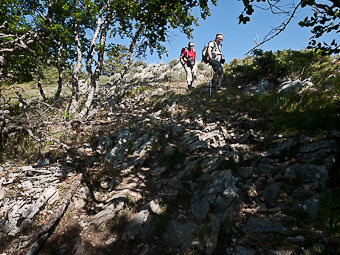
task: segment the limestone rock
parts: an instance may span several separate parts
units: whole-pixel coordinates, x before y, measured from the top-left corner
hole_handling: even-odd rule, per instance
[[[261,233],[274,232],[281,234],[286,235],[290,232],[289,231],[282,223],[264,218],[260,218],[250,217],[243,228],[244,231],[255,234],[257,233]]]
[[[186,222],[184,223],[173,220],[171,220],[164,235],[164,238],[170,247],[176,248],[180,248],[181,250],[185,250],[191,248],[193,238],[194,238],[195,231],[198,229],[197,225],[191,222]]]

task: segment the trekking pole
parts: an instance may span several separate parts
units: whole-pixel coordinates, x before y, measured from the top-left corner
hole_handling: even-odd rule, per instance
[[[211,67],[211,76],[209,86],[210,96],[211,96],[212,82],[213,76],[212,65]]]
[[[181,74],[180,78],[179,89],[181,88],[183,81],[183,68],[181,68]]]

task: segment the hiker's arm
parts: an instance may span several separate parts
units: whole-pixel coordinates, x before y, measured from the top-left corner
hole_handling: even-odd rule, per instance
[[[184,54],[181,54],[180,57],[180,61],[184,66],[185,63],[184,58],[183,60]]]
[[[212,48],[214,47],[209,46],[207,50],[208,55],[209,59],[209,63],[210,62],[213,60],[212,55]]]

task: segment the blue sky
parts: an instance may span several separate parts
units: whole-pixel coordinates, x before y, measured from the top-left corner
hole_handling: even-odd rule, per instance
[[[178,30],[173,30],[169,38],[168,42],[164,44],[168,51],[168,57],[164,56],[160,60],[157,54],[150,55],[150,53],[144,61],[148,64],[164,62],[167,63],[171,60],[179,57],[180,49],[188,44],[189,41],[193,41],[198,54],[198,60],[201,61],[201,50],[206,43],[215,38],[215,34],[221,32],[225,35],[223,43],[222,51],[228,63],[235,58],[243,58],[250,49],[255,46],[255,38],[261,41],[272,28],[280,25],[284,18],[278,15],[274,15],[267,11],[256,9],[251,17],[251,21],[245,25],[238,23],[238,15],[242,12],[243,8],[242,2],[234,0],[220,0],[217,7],[211,5],[211,15],[204,20],[199,18],[199,26],[194,26],[193,39],[189,39],[182,33]],[[311,37],[310,28],[302,28],[298,26],[298,22],[311,13],[309,9],[305,8],[299,10],[295,17],[284,31],[279,35],[263,45],[260,49],[274,51],[286,49],[300,50],[305,48],[308,44],[308,39]],[[333,35],[333,39],[340,41],[339,35]],[[198,15],[198,11],[196,9],[193,14]]]

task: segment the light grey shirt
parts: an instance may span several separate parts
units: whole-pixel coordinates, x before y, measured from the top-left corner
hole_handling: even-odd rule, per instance
[[[213,59],[220,62],[220,61],[222,57],[221,46],[222,46],[221,44],[217,44],[216,41],[211,41],[210,43],[209,41],[208,47],[212,47],[212,55]]]

